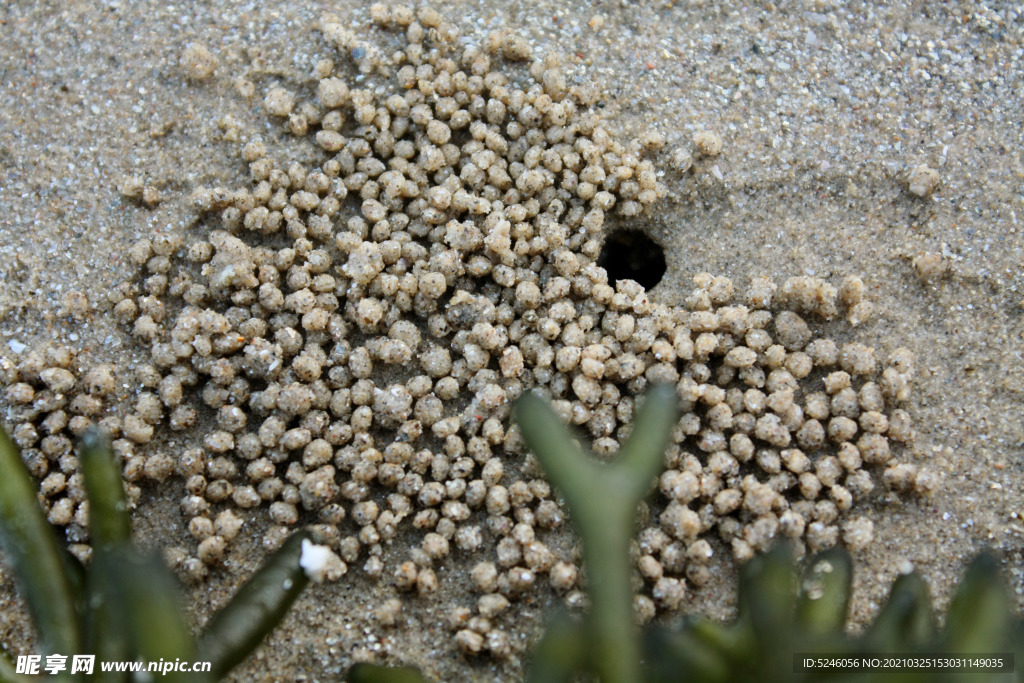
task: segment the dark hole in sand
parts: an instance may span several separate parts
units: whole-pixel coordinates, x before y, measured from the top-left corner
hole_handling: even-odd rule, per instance
[[[618,230],[608,235],[597,261],[598,265],[606,269],[610,283],[623,279],[632,279],[648,290],[657,285],[666,272],[666,262],[663,248],[657,243],[642,232],[635,230]]]

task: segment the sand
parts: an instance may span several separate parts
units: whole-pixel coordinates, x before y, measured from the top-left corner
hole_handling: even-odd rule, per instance
[[[875,543],[855,556],[854,625],[874,616],[896,573],[914,568],[925,576],[939,605],[946,605],[952,585],[973,553],[987,546],[999,555],[1018,608],[1024,588],[1021,521],[1024,371],[1024,285],[1021,274],[1024,208],[1024,48],[1024,8],[1006,3],[916,3],[906,7],[824,1],[740,6],[729,3],[526,2],[454,2],[444,9],[472,39],[504,26],[520,30],[539,55],[556,50],[603,91],[603,114],[616,134],[629,138],[653,127],[668,138],[667,151],[657,159],[670,195],[636,223],[665,247],[669,269],[653,296],[680,303],[699,271],[725,275],[742,284],[753,276],[862,276],[877,314],[854,329],[842,320],[817,326],[841,342],[856,340],[884,352],[903,345],[917,353],[919,373],[910,409],[918,427],[914,458],[940,474],[940,489],[927,501],[881,493],[859,509],[875,522]],[[103,292],[134,275],[125,250],[137,238],[186,228],[198,220],[186,197],[199,184],[240,185],[246,176],[238,139],[272,130],[260,106],[263,89],[276,79],[307,73],[328,52],[313,27],[326,5],[296,1],[280,8],[218,0],[200,5],[110,1],[100,4],[14,3],[0,10],[0,355],[53,340],[82,348],[87,358],[130,364],[142,356],[103,304]],[[408,598],[400,626],[384,630],[366,615],[393,590],[352,572],[342,582],[309,590],[258,654],[234,673],[235,680],[334,679],[356,659],[414,663],[441,680],[515,680],[522,663],[462,659],[441,622],[453,604],[471,604],[465,568],[454,562],[443,592],[426,602]],[[261,561],[260,528],[254,524],[209,581],[186,592],[189,615],[201,624]],[[146,490],[132,519],[141,545],[191,544],[178,505],[180,482]],[[727,618],[734,602],[735,567],[719,544],[713,583],[693,593],[687,609]],[[17,653],[31,646],[30,629],[6,568],[0,575],[0,641]],[[669,149],[685,147],[702,128],[717,131],[725,144],[721,156],[698,159],[686,174],[671,170]],[[187,81],[178,59],[187,42],[204,44],[219,61],[211,79]],[[551,594],[515,607],[516,638],[531,639],[555,600]],[[115,186],[134,173],[162,195],[154,207],[124,199]],[[927,198],[909,193],[906,175],[921,163],[937,170],[940,184]],[[912,262],[925,252],[940,255],[950,271],[938,280],[921,279]],[[70,317],[68,291],[85,293],[92,307],[83,322]],[[261,96],[248,99],[235,87],[238,77],[253,80]],[[362,2],[332,5],[367,23]],[[189,444],[187,436],[166,443],[171,453]]]

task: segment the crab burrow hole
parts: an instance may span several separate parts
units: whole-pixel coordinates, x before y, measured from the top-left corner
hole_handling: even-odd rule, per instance
[[[610,233],[607,237],[598,259],[598,265],[606,269],[610,282],[626,279],[634,280],[649,291],[660,282],[666,271],[666,261],[663,247],[641,231],[633,229],[619,229]]]

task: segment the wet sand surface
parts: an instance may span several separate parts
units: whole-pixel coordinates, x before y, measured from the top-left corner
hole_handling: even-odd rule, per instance
[[[813,325],[839,342],[858,341],[884,353],[902,345],[916,353],[918,373],[909,407],[917,430],[912,459],[938,474],[939,487],[927,500],[885,492],[882,487],[858,510],[875,522],[875,542],[855,555],[854,629],[874,617],[897,573],[913,568],[925,576],[940,607],[971,556],[986,546],[997,552],[1018,608],[1024,585],[1021,512],[1024,433],[1024,301],[1020,220],[1024,218],[1024,10],[1007,3],[913,3],[905,7],[819,2],[734,6],[730,3],[520,2],[454,2],[443,10],[472,42],[497,29],[515,29],[541,54],[560,53],[570,76],[592,81],[600,91],[606,127],[625,140],[654,129],[668,142],[655,161],[668,195],[632,222],[664,246],[668,269],[652,298],[681,304],[702,271],[745,283],[756,276],[862,277],[875,314],[855,328],[841,319]],[[360,6],[289,3],[286,8],[218,1],[201,5],[113,2],[79,5],[14,3],[0,12],[0,356],[55,341],[82,349],[83,359],[132,365],[144,355],[110,313],[104,292],[136,275],[125,254],[136,239],[191,228],[199,218],[187,199],[198,185],[238,187],[247,182],[241,142],[257,134],[282,154],[305,154],[262,110],[263,92],[272,85],[306,78],[318,59],[333,54],[314,27],[325,8],[368,27],[369,12]],[[352,571],[339,582],[309,589],[257,654],[233,674],[236,680],[333,680],[357,659],[414,664],[440,680],[514,680],[522,675],[520,659],[463,658],[444,624],[452,606],[472,603],[468,571],[455,557],[440,591],[428,599],[406,598],[399,626],[383,629],[369,614],[395,588]],[[261,526],[253,522],[232,547],[223,567],[186,592],[189,615],[201,624],[262,560]],[[192,544],[178,505],[183,483],[175,480],[145,488],[132,520],[140,544],[149,547]],[[719,543],[713,563],[714,581],[690,593],[684,608],[726,619],[733,607],[735,570],[729,550]],[[16,653],[31,645],[30,629],[6,568],[0,576],[0,639]],[[515,639],[531,640],[558,599],[549,591],[515,604],[501,619]],[[211,78],[188,81],[179,60],[186,43],[203,44],[218,61]],[[126,198],[116,187],[127,176],[140,176],[160,197],[152,206]],[[725,146],[718,157],[696,156],[691,139],[704,128],[718,133]],[[938,172],[938,185],[923,197],[909,191],[911,171],[923,164]],[[181,450],[200,437],[187,434],[167,437],[166,451]],[[673,149],[695,154],[685,173],[673,168]],[[254,98],[239,90],[239,78],[257,85]],[[89,312],[81,318],[80,299],[69,292],[85,294]]]

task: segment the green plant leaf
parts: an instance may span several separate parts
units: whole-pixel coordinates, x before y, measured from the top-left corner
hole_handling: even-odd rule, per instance
[[[796,620],[801,630],[809,635],[830,636],[842,633],[845,624],[850,596],[853,573],[852,562],[848,552],[841,548],[832,548],[813,557],[806,565],[807,569],[800,582],[800,589],[796,607]]]
[[[297,532],[290,537],[237,592],[230,601],[211,621],[199,639],[199,655],[201,660],[213,662],[212,673],[215,678],[221,678],[240,662],[244,661],[280,622],[309,580],[299,563],[302,550],[302,541],[310,538],[306,532]]]
[[[1019,681],[1024,680],[1024,619],[1018,617],[1013,619],[1008,636],[1008,646],[1006,651],[1013,654],[1014,658],[1014,668],[1016,672],[1015,680]]]
[[[194,640],[182,617],[180,609],[177,585],[160,558],[154,555],[141,555],[129,544],[109,546],[110,564],[93,570],[101,573],[98,579],[102,586],[104,594],[114,596],[111,617],[120,621],[130,634],[133,654],[149,663],[182,661],[193,662],[201,659],[197,654]],[[161,680],[190,682],[212,680],[212,675],[171,671],[160,676]]]
[[[90,536],[94,549],[98,550],[105,546],[128,543],[131,539],[131,530],[121,474],[107,440],[97,430],[89,430],[83,435],[80,446],[79,466],[82,472],[89,501],[89,518]]]
[[[595,474],[592,462],[587,459],[580,447],[572,438],[547,402],[532,392],[527,392],[517,400],[514,410],[514,417],[529,448],[534,452],[548,476],[562,492],[568,501],[585,494],[584,486],[574,486],[572,482],[590,480]],[[570,502],[570,509],[576,503]]]
[[[759,633],[762,643],[789,632],[796,602],[797,585],[791,553],[785,544],[776,544],[769,552],[754,557],[741,568],[738,601],[738,621],[749,621]]]
[[[516,403],[515,416],[527,445],[532,449],[551,481],[562,493],[570,509],[570,515],[582,538],[591,608],[586,620],[588,655],[598,676],[606,683],[633,683],[641,677],[639,634],[633,620],[629,543],[633,532],[636,507],[651,487],[652,480],[663,462],[663,454],[678,412],[674,386],[658,386],[649,390],[637,413],[632,434],[614,462],[602,463],[590,458],[576,445],[547,402],[532,393],[524,394]]]
[[[38,679],[31,677],[16,673],[16,668],[14,663],[6,651],[0,649],[0,683],[32,683]]]
[[[679,413],[674,385],[655,385],[645,394],[637,410],[633,428],[619,455],[612,464],[614,468],[628,474],[622,478],[625,485],[631,485],[634,489],[628,493],[638,501],[649,492],[652,480],[663,467],[663,457]],[[630,509],[632,515],[636,510]]]
[[[133,637],[122,601],[119,564],[127,560],[123,554],[130,545],[130,526],[122,480],[115,458],[106,439],[97,430],[88,430],[79,444],[79,461],[89,502],[89,522],[93,551],[92,565],[86,576],[86,627],[84,636],[87,650],[103,661],[127,661],[135,658]],[[94,675],[101,681],[129,681],[129,672],[98,672]]]
[[[102,550],[96,549],[87,575],[86,590],[88,605],[85,624],[85,650],[95,655],[98,661],[128,661],[133,659],[133,645],[128,623],[124,617],[122,606],[118,604],[120,597],[117,586],[110,583],[116,575],[116,565],[123,559],[110,551],[112,546],[107,546]],[[102,683],[130,681],[130,673],[113,671],[103,672],[97,669],[94,675]]]
[[[572,681],[575,673],[586,667],[588,651],[585,632],[582,622],[561,611],[551,617],[547,624],[544,634],[533,650],[528,663],[526,680],[532,683],[568,683]]]
[[[797,582],[792,556],[787,545],[779,543],[768,552],[754,557],[741,568],[738,601],[738,615],[736,627],[742,631],[747,629],[753,636],[753,649],[737,652],[738,657],[743,661],[750,672],[758,672],[769,679],[775,675],[787,676],[792,669],[792,655],[795,637],[794,626]]]
[[[730,662],[736,660],[741,656],[749,656],[754,651],[753,634],[749,628],[744,628],[735,624],[728,625],[715,622],[702,616],[694,615],[687,615],[682,621],[682,629],[693,636],[704,648],[724,654]]]
[[[948,609],[942,640],[945,652],[952,653],[975,654],[999,652],[1003,649],[1010,626],[1009,599],[999,569],[998,562],[994,556],[986,552],[979,555],[973,560],[960,583]]]
[[[78,596],[68,572],[63,552],[53,531],[41,511],[33,482],[15,446],[4,431],[0,429],[0,506],[0,539],[6,557],[11,565],[39,636],[40,654],[66,654],[82,652],[82,642],[76,605]]]
[[[867,651],[879,653],[906,652],[925,647],[931,642],[935,634],[935,621],[927,585],[917,573],[899,576],[893,585],[889,597],[878,616],[865,635],[863,641]]]
[[[673,683],[683,680],[710,683],[724,683],[733,679],[733,673],[730,669],[730,660],[727,654],[729,648],[709,647],[703,637],[698,635],[693,622],[685,623],[682,628],[670,629],[658,626],[650,626],[644,630],[644,645],[645,679],[649,683]]]

